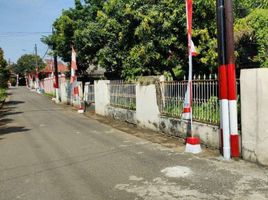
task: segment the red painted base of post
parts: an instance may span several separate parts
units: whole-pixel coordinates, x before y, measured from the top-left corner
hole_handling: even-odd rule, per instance
[[[190,153],[197,154],[202,152],[201,146],[200,143],[200,139],[196,137],[189,137],[187,138],[186,139],[186,145],[185,152]]]
[[[200,143],[200,139],[196,137],[190,137],[186,138],[186,143],[193,145],[201,144]]]
[[[239,135],[231,135],[230,138],[231,142],[230,140],[231,146],[231,157],[236,158],[240,157],[240,150],[239,146],[240,146],[239,138],[240,140]]]

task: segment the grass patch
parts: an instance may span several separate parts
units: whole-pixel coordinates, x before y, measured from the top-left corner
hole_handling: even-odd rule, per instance
[[[54,93],[44,93],[45,96],[53,98],[56,97]]]
[[[220,109],[217,97],[211,97],[208,101],[203,103],[197,102],[193,102],[192,108],[193,110],[193,120],[196,121],[213,124],[219,124],[220,122]],[[176,117],[180,118],[182,117],[183,107],[183,101],[179,101],[175,98],[170,98],[165,101],[165,104],[163,110],[163,114],[170,117]]]
[[[0,88],[0,102],[3,102],[7,96],[6,89],[2,88]]]

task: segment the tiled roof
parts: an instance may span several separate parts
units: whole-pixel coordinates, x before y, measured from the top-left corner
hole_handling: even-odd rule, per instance
[[[49,60],[45,60],[46,65],[44,69],[42,70],[41,71],[41,72],[48,73],[52,73],[54,70],[54,61],[50,59],[51,60],[47,59]],[[58,61],[58,72],[65,73],[63,72],[68,72],[69,70],[68,66],[63,63],[64,62]]]

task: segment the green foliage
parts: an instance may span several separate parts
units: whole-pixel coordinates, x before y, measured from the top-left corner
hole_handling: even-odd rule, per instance
[[[39,69],[39,70],[44,68],[45,66],[45,64],[40,57],[35,55],[30,54],[26,54],[22,56],[18,59],[16,66],[14,68],[14,72],[20,74],[24,75],[25,73],[29,73],[35,71],[36,69],[36,64],[38,65]]]
[[[193,118],[198,121],[203,121],[217,124],[220,123],[220,109],[218,101],[218,97],[211,97],[208,101],[200,105],[199,103],[194,103],[193,106]]]
[[[103,67],[109,72],[113,72],[126,79],[132,80],[141,75],[155,75],[164,74],[175,79],[182,79],[186,73],[188,68],[186,26],[185,1],[169,0],[85,0],[82,4],[80,0],[75,0],[75,7],[68,10],[64,10],[61,16],[55,21],[53,25],[55,32],[50,36],[42,40],[49,45],[55,45],[56,53],[66,62],[70,62],[71,56],[71,45],[73,45],[77,51],[77,57],[79,73],[83,75],[90,64],[99,65]],[[217,73],[217,67],[216,12],[216,0],[194,0],[193,35],[193,40],[197,48],[199,53],[198,57],[194,58],[194,73]],[[248,19],[248,14],[253,12],[254,8],[267,8],[267,3],[262,0],[253,1],[251,0],[234,0],[235,18],[238,24],[243,23],[236,19],[246,17],[246,21],[254,21],[252,18]],[[258,52],[255,58],[258,62],[265,57],[265,46],[261,47],[257,46]],[[244,49],[238,47],[238,54],[242,55]],[[265,27],[261,26],[262,32],[265,31]],[[258,37],[262,37],[263,35],[257,33]],[[255,30],[253,23],[251,28]],[[263,36],[268,41],[266,35]],[[240,57],[244,61],[245,57]]]
[[[236,30],[236,40],[238,52],[238,64],[240,68],[263,67],[268,67],[268,9],[257,9],[252,12],[246,17],[238,21],[235,28]]]
[[[192,108],[193,112],[193,120],[203,122],[214,124],[219,124],[220,122],[220,110],[217,97],[212,97],[203,103],[197,102],[193,102]],[[166,99],[164,107],[163,114],[173,117],[181,117],[183,109],[183,101],[178,101],[178,99],[176,98],[168,98],[170,99]]]
[[[5,59],[4,58],[4,53],[1,47],[0,50],[0,88],[5,88],[7,87],[7,83],[9,79],[10,75],[10,73],[7,67],[7,63]]]
[[[112,96],[111,99],[111,105],[117,107],[124,108],[132,110],[136,110],[136,99],[134,98],[122,96]]]
[[[44,93],[44,95],[50,98],[56,97],[55,93]]]
[[[7,95],[6,90],[7,89],[0,88],[0,103],[4,101]]]

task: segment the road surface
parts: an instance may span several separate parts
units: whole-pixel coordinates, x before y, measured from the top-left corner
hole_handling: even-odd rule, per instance
[[[8,91],[13,94],[1,112],[0,125],[0,200],[13,200],[17,199],[30,200],[140,200],[152,200],[203,199],[207,200],[211,199],[268,199],[268,172],[266,168],[242,161],[224,161],[217,157],[195,156],[164,147],[115,129],[109,126],[88,118],[62,106],[56,105],[46,97],[40,95],[23,88],[19,88]]]

